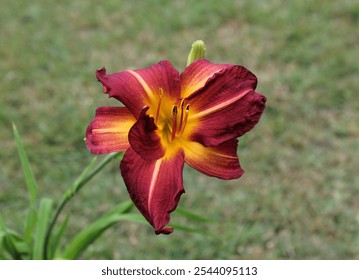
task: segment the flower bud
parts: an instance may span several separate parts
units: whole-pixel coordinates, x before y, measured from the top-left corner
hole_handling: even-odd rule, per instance
[[[187,66],[191,64],[193,62],[199,59],[204,58],[205,58],[205,45],[203,41],[201,40],[196,40],[192,45],[192,47],[190,52],[188,56],[187,62]]]

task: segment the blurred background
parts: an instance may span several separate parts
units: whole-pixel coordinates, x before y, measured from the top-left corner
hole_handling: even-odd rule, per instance
[[[40,195],[60,200],[62,194],[94,156],[87,151],[83,140],[87,126],[94,116],[96,106],[118,105],[118,101],[108,99],[95,77],[95,70],[105,65],[109,73],[129,69],[143,68],[164,59],[170,60],[179,71],[183,71],[192,42],[201,38],[206,44],[207,58],[216,63],[233,63],[245,66],[257,75],[259,82],[257,90],[268,97],[267,107],[259,124],[249,133],[240,138],[238,153],[246,173],[238,180],[224,181],[208,177],[186,167],[184,172],[185,192],[179,206],[209,218],[210,222],[199,225],[204,235],[177,230],[170,236],[156,236],[149,225],[122,222],[111,228],[82,255],[83,259],[359,259],[359,181],[358,177],[359,155],[359,50],[359,3],[353,0],[333,1],[294,0],[286,3],[279,0],[257,1],[189,1],[141,0],[121,1],[92,1],[0,0],[0,90],[0,209],[6,223],[19,230],[27,210],[28,200],[22,171],[11,129],[12,121],[16,124],[21,135],[40,188]],[[113,162],[78,194],[65,210],[65,214],[71,214],[69,237],[117,203],[129,199],[118,170],[119,162]],[[172,222],[187,223],[174,212]]]

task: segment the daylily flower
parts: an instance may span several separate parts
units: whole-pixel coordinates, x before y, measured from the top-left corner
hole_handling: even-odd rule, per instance
[[[223,179],[233,179],[241,177],[244,172],[239,163],[237,155],[237,138],[252,129],[259,120],[264,109],[266,98],[255,91],[257,80],[254,74],[242,66],[227,64],[214,64],[204,59],[200,59],[189,65],[181,74],[167,61],[162,61],[148,68],[136,70],[129,70],[107,75],[105,67],[97,71],[97,79],[102,83],[104,93],[119,100],[126,107],[101,107],[96,110],[96,116],[87,128],[86,137],[86,144],[91,153],[98,154],[126,151],[120,165],[120,170],[130,196],[141,213],[154,228],[156,233],[170,234],[174,229],[168,226],[171,212],[175,210],[181,196],[184,192],[182,173],[184,163],[207,175]]]

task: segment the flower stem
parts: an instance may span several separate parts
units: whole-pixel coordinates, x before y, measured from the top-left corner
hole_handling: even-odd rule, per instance
[[[95,157],[90,163],[84,170],[77,180],[73,184],[65,193],[61,202],[58,206],[54,215],[47,229],[45,238],[44,243],[43,251],[44,259],[48,259],[48,251],[49,241],[54,227],[60,214],[65,206],[76,193],[79,192],[82,187],[88,182],[98,173],[110,162],[114,159],[122,155],[119,151],[118,153],[112,153],[105,157],[101,163],[89,173],[91,169],[96,161]]]

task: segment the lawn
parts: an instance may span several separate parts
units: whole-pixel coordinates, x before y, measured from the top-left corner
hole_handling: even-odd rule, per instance
[[[267,107],[259,124],[249,133],[240,138],[238,152],[245,175],[238,180],[224,181],[208,177],[186,167],[184,173],[186,194],[182,196],[180,207],[209,218],[211,222],[195,225],[204,230],[202,234],[177,230],[170,236],[156,236],[149,225],[122,222],[111,228],[82,255],[84,259],[359,259],[359,113],[359,51],[359,4],[355,0],[335,1],[311,1],[295,0],[287,3],[278,0],[260,1],[166,1],[162,0],[146,1],[135,0],[127,1],[54,1],[36,0],[32,1],[0,0],[0,69],[1,73],[0,88],[0,210],[7,224],[19,230],[27,210],[26,188],[12,132],[12,121],[16,124],[28,153],[34,173],[40,186],[39,194],[58,200],[93,157],[87,150],[83,140],[88,123],[93,118],[96,107],[119,104],[115,100],[107,99],[95,77],[95,70],[105,66],[111,72],[145,67],[164,59],[170,60],[179,71],[184,70],[188,52],[193,41],[200,39],[206,42],[207,58],[216,63],[235,63],[249,68],[259,78],[258,90],[268,98]],[[67,239],[115,204],[129,198],[118,170],[119,162],[113,162],[78,194],[63,213],[72,214]],[[172,222],[184,224],[188,221],[174,212]]]

